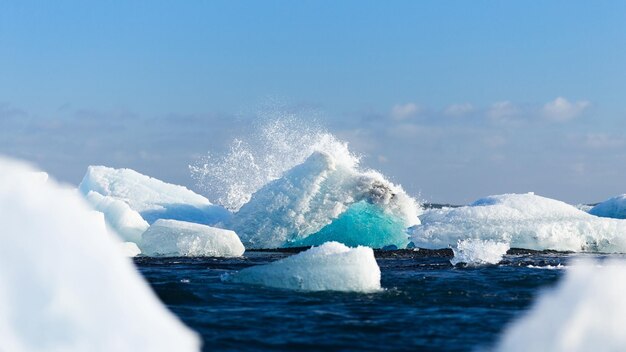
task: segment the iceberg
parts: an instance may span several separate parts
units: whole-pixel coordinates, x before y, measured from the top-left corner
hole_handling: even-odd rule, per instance
[[[102,166],[89,166],[87,172],[79,186],[79,190],[86,196],[91,192],[95,192],[103,196],[111,197],[124,202],[133,210],[139,213],[141,217],[151,224],[159,219],[171,219],[213,225],[227,220],[230,216],[230,212],[222,207],[213,204],[206,198],[191,191],[183,186],[169,184],[159,180],[139,173],[130,169],[115,169]]]
[[[420,216],[422,224],[411,228],[411,240],[415,246],[427,248],[443,248],[455,245],[458,240],[469,239],[490,240],[507,243],[512,247],[540,250],[548,249],[566,251],[611,252],[626,252],[626,221],[596,217],[563,202],[527,193],[529,194],[507,194],[491,196],[480,199],[468,206],[456,208],[430,209]]]
[[[464,263],[471,266],[492,264],[491,265],[499,263],[510,248],[508,243],[495,242],[491,240],[469,239],[459,240],[456,247],[452,248],[454,256],[450,261],[452,265],[456,265],[460,263]]]
[[[253,194],[249,202],[243,205],[226,226],[237,232],[246,246],[252,248],[270,248],[319,245],[328,241],[336,241],[353,246],[362,245],[378,248],[389,246],[404,248],[409,243],[406,228],[419,223],[418,215],[420,210],[415,200],[406,194],[401,187],[390,183],[380,174],[374,171],[358,171],[358,159],[342,155],[338,157],[326,152],[314,152],[302,163],[287,171],[281,178],[268,183]]]
[[[269,264],[250,267],[233,274],[227,274],[221,277],[224,281],[247,284],[260,285],[277,288],[307,291],[321,291],[372,292],[381,290],[380,282],[381,274],[372,249],[367,247],[350,248],[338,242],[329,242],[322,245],[277,261]]]
[[[104,214],[104,218],[107,224],[125,240],[136,243],[140,243],[142,233],[147,230],[150,225],[143,219],[139,213],[131,209],[129,205],[123,201],[109,196],[104,196],[97,192],[89,191],[85,197],[88,203],[96,210]]]
[[[135,242],[124,242],[120,244],[121,250],[124,256],[129,257],[135,257],[142,253],[141,252],[141,251]]]
[[[626,263],[622,260],[613,259],[601,263],[593,261],[582,261],[566,269],[565,277],[556,288],[542,294],[527,314],[507,328],[495,350],[511,352],[520,351],[561,351],[565,352],[590,351],[622,351],[626,345],[626,334],[624,334],[624,318],[626,314],[626,280]]]
[[[211,227],[204,225],[173,220],[165,220],[161,219],[153,223],[143,235],[141,244],[142,254],[149,256],[193,256],[222,257],[237,257],[243,255],[245,249],[236,233],[232,231]]]
[[[616,196],[596,205],[588,211],[590,214],[595,215],[600,217],[620,219],[626,219],[626,194],[621,194],[623,195]]]
[[[200,341],[197,335],[186,327],[165,308],[137,271],[131,261],[122,255],[119,240],[107,232],[102,220],[74,190],[58,185],[52,178],[46,182],[34,182],[28,175],[30,168],[14,161],[0,158],[0,219],[3,229],[0,233],[0,350],[16,352],[41,351],[199,351]]]

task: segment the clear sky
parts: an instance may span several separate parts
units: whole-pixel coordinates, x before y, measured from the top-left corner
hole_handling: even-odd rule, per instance
[[[0,153],[30,160],[64,181],[78,183],[89,163],[132,168],[169,181],[194,187],[186,166],[206,150],[223,148],[238,131],[258,115],[258,107],[278,99],[294,111],[302,108],[301,119],[320,117],[332,132],[348,141],[356,152],[365,154],[364,164],[378,169],[427,201],[462,203],[490,194],[530,191],[571,202],[594,202],[626,191],[626,1],[302,1],[5,1],[0,2]]]

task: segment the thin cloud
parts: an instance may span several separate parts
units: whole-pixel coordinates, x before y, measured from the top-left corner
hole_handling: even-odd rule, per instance
[[[557,97],[556,99],[545,104],[542,109],[543,116],[550,121],[562,122],[570,120],[580,115],[590,106],[590,102],[585,100],[571,102],[562,97]]]
[[[461,104],[453,104],[449,106],[444,109],[443,114],[447,116],[458,117],[463,116],[470,113],[474,111],[475,109],[473,105],[469,103],[463,103]]]
[[[404,104],[397,104],[392,107],[391,112],[391,117],[395,120],[402,121],[400,120],[405,120],[414,116],[418,114],[421,110],[420,106],[414,103],[408,103]]]
[[[500,101],[502,102],[497,102],[491,105],[491,106],[487,111],[487,116],[493,120],[498,121],[506,121],[512,119],[520,114],[520,108],[509,101]]]
[[[594,149],[602,149],[615,148],[623,146],[626,144],[626,140],[621,137],[612,136],[608,134],[602,133],[591,133],[586,135],[583,144],[588,147]]]

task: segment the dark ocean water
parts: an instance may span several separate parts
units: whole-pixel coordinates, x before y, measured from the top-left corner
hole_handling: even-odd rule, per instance
[[[449,264],[449,251],[379,251],[375,254],[382,273],[383,292],[368,294],[331,292],[311,293],[226,283],[220,280],[220,275],[250,266],[268,263],[292,254],[276,252],[246,252],[244,257],[235,259],[209,258],[136,258],[135,262],[163,302],[189,326],[202,335],[205,351],[226,350],[238,351],[247,350],[403,350],[407,351],[422,350],[470,351],[492,347],[506,325],[528,308],[541,289],[553,286],[564,273],[564,269],[549,269],[560,264],[565,266],[576,255],[564,253],[510,251],[501,264],[494,266],[470,267],[454,267]]]

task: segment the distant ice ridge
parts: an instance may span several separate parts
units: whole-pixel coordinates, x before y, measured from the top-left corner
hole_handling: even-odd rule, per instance
[[[622,260],[605,261],[600,267],[598,262],[584,261],[568,268],[564,278],[555,289],[546,292],[540,297],[527,314],[507,328],[495,351],[505,352],[526,351],[553,351],[557,352],[598,351],[623,351],[626,344],[626,334],[624,334],[624,317],[626,317],[626,279],[626,263]]]
[[[602,217],[611,218],[622,219],[626,219],[626,193],[618,196],[611,198],[603,202],[598,204],[589,210],[590,214]]]
[[[221,279],[231,282],[266,286],[271,287],[306,291],[338,291],[371,292],[381,290],[380,282],[381,274],[372,249],[367,247],[350,248],[337,242],[328,242],[322,245],[277,261],[269,264],[250,267],[233,274],[224,275]]]
[[[512,247],[542,250],[546,249],[597,252],[626,252],[626,221],[596,217],[565,203],[529,193],[530,194],[509,194],[490,196],[479,200],[468,206],[453,208],[428,210],[420,217],[422,224],[412,228],[411,240],[417,247],[434,248],[443,248],[456,245],[457,241],[470,238],[475,239],[490,240],[507,243]]]
[[[147,231],[142,236],[142,243],[141,247],[144,255],[153,256],[199,256],[222,257],[235,257],[243,255],[245,249],[236,233],[232,231],[211,227],[204,225],[173,220],[165,220],[161,219],[153,223]]]
[[[121,241],[109,234],[103,224],[101,216],[90,209],[84,200],[73,190],[59,186],[54,180],[37,181],[30,177],[31,169],[19,163],[0,158],[0,221],[3,229],[0,233],[0,350],[16,352],[47,351],[199,351],[200,342],[196,334],[187,328],[163,306],[136,270],[131,262],[120,253]]]
[[[498,264],[509,249],[510,248],[508,243],[496,242],[491,240],[469,239],[459,240],[456,247],[453,247],[454,257],[450,260],[452,265],[456,265],[460,263],[464,263],[470,265]]]
[[[402,249],[409,243],[406,228],[420,222],[418,216],[419,208],[414,199],[407,195],[402,188],[389,182],[380,174],[374,171],[362,171],[358,169],[358,160],[340,152],[339,156],[323,152],[315,152],[303,162],[285,173],[282,178],[269,183],[253,194],[249,202],[242,206],[227,225],[238,233],[247,248],[275,248],[279,247],[319,245],[328,241],[337,241],[351,246],[362,245],[378,248],[392,245]]]
[[[110,197],[124,202],[134,211],[138,212],[144,220],[151,224],[159,219],[171,219],[212,225],[227,220],[231,214],[220,206],[213,205],[208,199],[189,190],[183,186],[169,184],[159,180],[139,173],[130,169],[117,169],[100,166],[90,166],[79,187],[80,191],[86,196],[91,192],[95,192],[102,196]],[[115,219],[108,217],[107,222],[116,223]],[[97,204],[100,198],[91,197],[95,199]]]

